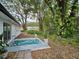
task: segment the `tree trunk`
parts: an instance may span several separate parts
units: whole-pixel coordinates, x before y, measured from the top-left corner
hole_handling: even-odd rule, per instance
[[[43,31],[43,23],[40,11],[38,11],[38,14],[37,14],[39,22],[39,30],[42,31]]]
[[[23,30],[27,30],[27,27],[25,22],[23,25],[22,23]]]
[[[39,30],[42,31],[43,31],[43,23],[42,19],[38,19],[39,21]]]

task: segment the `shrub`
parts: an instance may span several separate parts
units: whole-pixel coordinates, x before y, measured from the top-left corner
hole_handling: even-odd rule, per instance
[[[40,31],[34,30],[27,30],[28,35],[29,34],[34,34],[41,35],[44,34]]]
[[[3,38],[2,39],[3,35],[3,34],[1,34],[0,37],[0,54],[4,53],[8,50],[5,50],[5,47],[8,45],[2,40]]]

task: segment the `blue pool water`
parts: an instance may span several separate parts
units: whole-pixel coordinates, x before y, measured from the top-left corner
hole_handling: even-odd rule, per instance
[[[10,44],[11,48],[13,46],[18,46],[27,45],[36,44],[40,44],[41,42],[37,39],[30,39],[28,40],[16,40]]]
[[[32,52],[33,51],[44,49],[51,48],[47,45],[49,44],[47,44],[40,39],[38,38],[24,38],[20,39],[17,39],[10,42],[8,47],[5,47],[5,49],[9,52],[14,52],[24,50],[29,50],[29,48]]]

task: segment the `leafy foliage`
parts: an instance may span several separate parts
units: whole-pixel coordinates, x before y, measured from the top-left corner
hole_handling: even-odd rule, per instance
[[[27,30],[27,33],[31,34],[35,34],[39,35],[44,34],[40,31],[34,30]]]
[[[77,18],[78,8],[78,0],[16,0],[16,4],[14,4],[18,7],[15,9],[19,8],[19,13],[23,18],[22,17],[23,22],[27,22],[26,19],[27,19],[27,15],[31,15],[31,13],[36,16],[33,17],[36,17],[39,22],[39,30],[45,32],[49,33],[47,34],[51,34],[55,33],[59,36],[67,38],[67,37],[71,37],[76,33],[76,29],[78,25],[77,26],[76,16]],[[23,27],[27,27],[25,25],[27,24],[25,23]]]
[[[46,3],[50,9],[53,14],[52,17],[53,15],[53,19],[52,19],[54,23],[56,32],[58,33],[56,34],[62,37],[66,37],[64,38],[68,37],[72,37],[75,32],[76,27],[75,29],[76,24],[76,20],[75,20],[77,13],[77,7],[78,9],[77,5],[78,7],[77,3],[78,5],[78,0],[73,1],[71,0],[55,0],[57,1],[54,0],[54,1],[56,4],[55,3],[53,8],[52,5],[52,0],[45,0]],[[54,11],[54,9],[55,9],[55,10]]]
[[[7,45],[3,40],[3,38],[2,40],[3,35],[4,34],[0,35],[0,54],[4,53],[5,52],[6,52],[5,48]]]

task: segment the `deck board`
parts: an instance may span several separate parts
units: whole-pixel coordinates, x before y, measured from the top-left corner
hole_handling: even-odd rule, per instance
[[[11,52],[8,57],[8,59],[32,59],[31,52],[23,51],[19,51],[14,54]],[[14,57],[11,57],[12,56]]]

